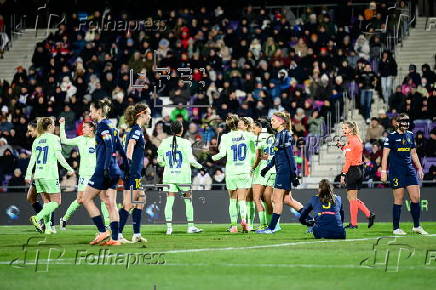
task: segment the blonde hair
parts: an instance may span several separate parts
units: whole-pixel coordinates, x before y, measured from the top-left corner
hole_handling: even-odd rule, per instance
[[[242,117],[241,119],[246,127],[247,127],[247,131],[252,131],[254,127],[255,124],[253,119],[250,117]]]
[[[227,117],[226,122],[227,127],[231,130],[236,130],[238,127],[239,117],[236,115],[231,115]]]
[[[124,115],[126,123],[131,127],[134,125],[138,118],[140,114],[145,113],[148,108],[148,106],[144,104],[137,104],[135,105],[131,105],[126,108]]]
[[[273,115],[278,117],[284,120],[283,126],[289,131],[291,132],[292,125],[291,120],[290,114],[286,111],[279,111],[281,112],[277,112],[273,113]]]
[[[344,124],[353,131],[351,133],[352,135],[356,135],[359,139],[361,142],[362,140],[360,138],[360,131],[358,126],[356,122],[349,121],[345,121]]]
[[[52,125],[54,125],[54,120],[50,117],[42,117],[38,119],[37,120],[37,132],[38,136],[43,134],[47,131],[49,126]]]

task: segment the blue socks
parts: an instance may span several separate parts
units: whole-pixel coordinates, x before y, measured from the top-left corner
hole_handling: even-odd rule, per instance
[[[96,216],[92,218],[93,221],[97,228],[100,233],[101,231],[101,233],[106,231],[106,229],[104,225],[103,219],[102,219],[101,215],[97,216]]]
[[[134,208],[132,212],[132,222],[134,234],[138,234],[140,233],[141,219],[142,210],[137,208]]]
[[[269,226],[267,227],[271,230],[274,230],[275,229],[281,215],[279,214],[273,213],[272,216],[272,218]]]
[[[129,212],[124,209],[125,208],[120,208],[119,211],[119,215],[120,219],[119,224],[119,233],[122,233],[124,227],[127,221],[129,216]]]
[[[39,213],[42,209],[43,208],[41,204],[37,201],[38,202],[32,203],[32,208],[34,209],[35,213]]]
[[[402,205],[393,204],[393,230],[399,229],[399,225],[401,213],[401,209]]]
[[[419,203],[415,203],[411,202],[410,205],[410,212],[412,216],[414,225],[414,227],[419,227],[420,225],[420,208]]]
[[[110,223],[111,233],[112,231],[111,235],[111,239],[115,241],[119,240],[118,239],[119,227],[119,223],[118,221],[114,221]]]

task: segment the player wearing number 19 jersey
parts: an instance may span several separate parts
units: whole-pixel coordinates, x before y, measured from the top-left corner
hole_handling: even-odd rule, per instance
[[[226,121],[228,127],[232,131],[222,135],[218,154],[212,156],[212,160],[216,161],[226,156],[226,185],[230,198],[229,211],[231,222],[230,232],[234,233],[238,232],[237,227],[238,209],[237,205],[239,205],[239,214],[241,218],[241,224],[244,231],[248,231],[248,226],[246,220],[246,215],[247,211],[246,204],[246,197],[251,185],[251,171],[253,164],[253,159],[252,152],[255,152],[255,145],[256,139],[254,134],[237,130],[238,121],[238,117],[233,115],[229,117]]]
[[[199,169],[203,166],[197,162],[192,152],[192,146],[189,140],[181,138],[183,131],[182,122],[176,121],[171,123],[171,130],[174,135],[163,140],[158,149],[158,162],[160,166],[164,167],[163,178],[163,184],[167,187],[163,189],[168,191],[167,201],[165,208],[165,216],[167,227],[167,235],[172,235],[172,212],[175,196],[179,194],[183,196],[185,203],[186,219],[187,217],[188,226],[187,233],[198,233],[202,231],[194,226],[193,217],[193,210],[191,192],[191,173],[191,166]]]

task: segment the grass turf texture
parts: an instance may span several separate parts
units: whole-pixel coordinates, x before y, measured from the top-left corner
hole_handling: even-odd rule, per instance
[[[205,232],[198,234],[187,234],[185,225],[176,225],[172,236],[165,236],[165,226],[142,226],[142,233],[148,240],[148,244],[127,244],[117,247],[89,246],[88,242],[95,236],[95,226],[69,226],[67,230],[48,236],[36,233],[32,226],[20,226],[0,227],[1,242],[0,253],[0,289],[50,289],[55,287],[59,289],[127,289],[131,288],[144,289],[313,289],[431,289],[436,283],[436,236],[427,237],[410,234],[411,223],[402,223],[402,228],[408,232],[409,236],[398,238],[395,243],[403,246],[386,244],[394,238],[380,240],[375,264],[373,247],[379,236],[391,236],[391,223],[377,223],[371,230],[362,224],[360,229],[347,231],[347,241],[314,240],[311,234],[305,234],[305,227],[293,224],[282,224],[282,231],[272,235],[246,234],[232,234],[225,232],[227,225],[201,225]],[[105,249],[112,253],[120,253],[118,265],[115,258],[107,259],[105,264],[91,265],[97,261],[90,258],[86,261],[84,252],[97,255]],[[132,253],[131,262],[135,253],[163,253],[155,258],[146,259],[140,264],[126,266],[127,255]],[[50,262],[47,269],[48,248],[59,246],[65,251],[61,258]],[[422,224],[430,234],[436,233],[436,222]],[[37,237],[26,247],[27,261],[23,265],[24,253],[23,246],[30,237]],[[131,227],[127,225],[124,236],[131,239]],[[35,263],[37,249],[41,252],[37,269]],[[399,247],[409,248],[398,258]],[[388,261],[384,264],[387,248],[391,251]],[[154,265],[145,263],[162,261],[166,264]],[[37,240],[46,238],[40,246],[35,246]],[[14,268],[8,263],[18,257]],[[54,251],[52,257],[58,257],[60,249]],[[360,265],[365,258],[369,258],[364,266]],[[78,265],[76,256],[82,257]],[[409,251],[415,251],[408,259]],[[430,260],[430,264],[426,266],[426,260]]]

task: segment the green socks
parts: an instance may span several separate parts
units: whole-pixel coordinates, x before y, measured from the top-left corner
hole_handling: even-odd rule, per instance
[[[240,217],[242,222],[243,221],[247,221],[247,208],[245,199],[244,201],[239,200],[241,201],[238,201],[239,211]]]
[[[110,223],[109,213],[107,209],[106,204],[103,202],[101,202],[101,210],[105,225],[105,226],[109,226],[111,222]]]
[[[188,223],[188,227],[192,227],[194,226],[193,219],[193,209],[192,202],[191,198],[184,198],[185,204],[185,208],[187,221]]]
[[[165,206],[164,215],[165,213],[165,218],[167,226],[168,227],[172,227],[172,210],[175,198],[175,196],[167,196],[167,201]],[[192,208],[192,203],[191,206]]]
[[[230,199],[229,208],[229,214],[232,226],[236,226],[237,225],[238,213],[237,203],[237,199]]]
[[[249,226],[253,227],[254,223],[256,209],[255,207],[255,203],[254,201],[251,201],[247,202],[247,210],[248,212],[247,217],[247,221],[249,225]]]
[[[74,200],[70,205],[67,210],[63,218],[63,220],[68,221],[76,210],[82,205],[78,203],[77,200]]]
[[[44,219],[44,223],[50,225],[50,221],[51,215],[54,210],[59,207],[59,204],[56,202],[47,202],[49,203],[44,203],[43,208],[36,216],[37,219],[40,220]]]

